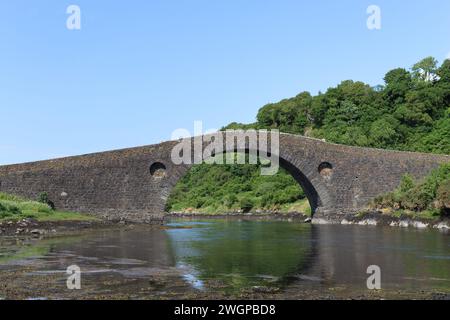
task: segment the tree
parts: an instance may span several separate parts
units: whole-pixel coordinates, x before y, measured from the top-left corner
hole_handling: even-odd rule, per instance
[[[438,63],[436,59],[430,56],[423,59],[414,65],[413,65],[412,69],[414,78],[426,82],[431,82],[437,79],[437,65]]]
[[[258,123],[265,127],[271,128],[272,127],[277,127],[278,123],[278,114],[279,110],[277,110],[277,108],[275,104],[267,104],[258,111],[257,118]]]
[[[396,119],[392,118],[385,118],[377,120],[372,123],[370,130],[370,134],[369,136],[371,140],[371,145],[375,147],[383,148],[389,146],[391,146],[397,143],[399,137],[396,128]]]
[[[440,82],[450,83],[450,59],[447,59],[442,63],[441,67],[437,70],[437,74],[439,77],[440,78],[439,81]]]
[[[443,92],[443,102],[446,107],[450,107],[450,59],[446,59],[438,70],[437,73],[439,77],[439,81],[438,81],[437,85]]]
[[[384,80],[386,85],[383,93],[387,102],[387,103],[391,105],[391,110],[397,104],[403,103],[405,99],[407,92],[411,91],[412,85],[412,78],[409,72],[402,68],[398,68],[390,71],[385,75]]]

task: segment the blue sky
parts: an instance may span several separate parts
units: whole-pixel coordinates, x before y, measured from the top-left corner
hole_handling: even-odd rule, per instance
[[[0,165],[156,143],[168,139],[176,128],[186,128],[192,131],[194,120],[202,120],[206,129],[218,128],[232,121],[251,122],[262,105],[295,95],[304,90],[316,93],[347,79],[360,80],[373,85],[380,84],[386,71],[399,66],[409,67],[422,58],[431,55],[442,61],[450,52],[450,0],[410,1],[348,0],[338,1],[188,0],[182,1],[164,0],[136,1],[72,0],[8,1],[2,0],[0,6]],[[73,3],[81,8],[81,30],[67,30],[66,25],[66,8]],[[381,8],[382,30],[368,30],[366,9],[373,3]]]

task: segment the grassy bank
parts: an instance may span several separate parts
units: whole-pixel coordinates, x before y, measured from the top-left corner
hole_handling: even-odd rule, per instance
[[[65,212],[52,209],[48,204],[29,200],[16,196],[8,194],[0,193],[0,221],[16,221],[22,219],[31,218],[41,222],[50,221],[85,221],[98,220],[94,217],[83,214],[71,212]]]
[[[250,213],[266,213],[279,214],[281,215],[291,213],[301,213],[310,216],[311,214],[311,209],[308,200],[304,198],[294,202],[281,205],[276,205],[272,207],[266,207],[262,208],[256,207],[251,209]],[[176,213],[192,213],[210,215],[222,215],[228,213],[244,212],[241,208],[237,207],[233,209],[231,209],[225,205],[218,206],[209,206],[197,208],[190,207],[186,208],[180,208],[177,210],[171,210],[171,212]]]
[[[376,209],[382,212],[396,217],[405,216],[414,219],[418,218],[431,220],[438,219],[450,216],[450,163],[446,163],[431,172],[427,177],[420,181],[416,181],[409,175],[404,176],[398,188],[392,192],[386,194],[376,198],[370,205],[371,209]]]

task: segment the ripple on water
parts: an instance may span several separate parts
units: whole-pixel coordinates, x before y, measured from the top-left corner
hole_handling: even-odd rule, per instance
[[[445,260],[450,260],[450,256],[444,256],[437,255],[433,256],[424,256],[424,258],[429,259]]]

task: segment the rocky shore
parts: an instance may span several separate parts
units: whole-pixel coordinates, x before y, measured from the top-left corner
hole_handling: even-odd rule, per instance
[[[402,227],[411,227],[420,229],[429,228],[444,230],[450,230],[450,218],[438,218],[434,219],[414,217],[407,215],[394,216],[394,215],[382,213],[381,211],[368,211],[353,215],[345,215],[334,217],[333,219],[329,219],[326,217],[313,217],[312,222],[316,224],[331,224],[352,225],[379,226]]]
[[[34,219],[28,218],[15,221],[0,221],[0,236],[46,236],[76,233],[84,230],[106,228],[111,227],[118,224],[108,221],[99,220],[85,221],[38,221]]]
[[[252,221],[282,221],[306,223],[324,224],[358,225],[365,226],[382,226],[399,227],[404,228],[409,227],[421,229],[430,228],[442,230],[450,230],[450,218],[431,219],[412,217],[405,215],[395,216],[377,211],[368,211],[355,215],[349,214],[345,215],[335,216],[331,219],[325,216],[316,216],[312,218],[308,215],[300,212],[284,213],[263,212],[253,213],[232,212],[220,214],[188,213],[168,213],[165,217],[167,221],[174,219],[238,219]],[[28,218],[15,221],[0,221],[0,236],[46,236],[76,233],[81,231],[122,226],[128,224],[124,221],[99,220],[79,221],[38,221],[34,219]]]
[[[193,213],[179,212],[173,212],[167,214],[167,219],[174,218],[203,219],[218,219],[235,218],[251,220],[262,220],[295,221],[310,222],[311,220],[309,215],[303,213],[297,212],[285,213],[263,212],[251,212],[247,213],[237,212],[233,212],[218,214]]]
[[[386,214],[376,210],[359,213],[361,214],[350,214],[335,216],[332,218],[325,216],[316,216],[311,219],[309,215],[297,212],[287,213],[259,212],[251,213],[233,212],[220,214],[186,213],[180,213],[174,212],[167,215],[168,218],[209,219],[217,219],[236,218],[246,220],[260,220],[283,221],[291,221],[318,224],[333,224],[350,225],[373,226],[408,227],[423,229],[424,228],[431,228],[443,230],[450,230],[450,218],[437,218],[435,219],[411,217],[407,215],[394,216],[390,214]]]

